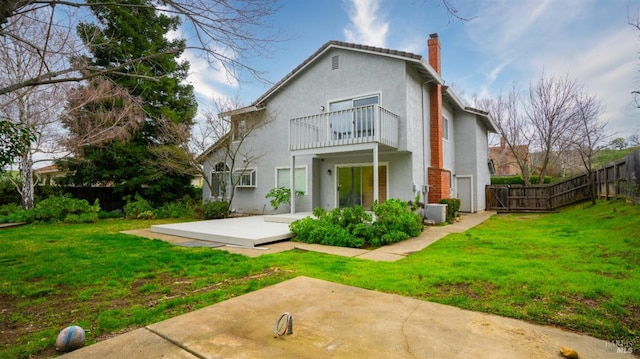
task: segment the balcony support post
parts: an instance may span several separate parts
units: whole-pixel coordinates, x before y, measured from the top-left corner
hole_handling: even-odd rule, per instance
[[[290,212],[291,214],[295,214],[296,202],[295,187],[296,189],[295,178],[295,155],[292,154],[291,157],[290,178]]]
[[[373,183],[374,191],[373,195],[374,203],[377,203],[379,199],[379,170],[378,172],[379,161],[378,154],[379,156],[378,149],[378,143],[376,142],[374,143],[373,152]]]

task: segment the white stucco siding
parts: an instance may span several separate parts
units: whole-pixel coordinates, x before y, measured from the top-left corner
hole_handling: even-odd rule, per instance
[[[454,176],[459,177],[470,178],[471,184],[473,190],[466,193],[472,193],[471,202],[462,205],[463,208],[470,208],[476,211],[478,207],[477,194],[477,161],[478,153],[477,148],[478,134],[479,130],[477,126],[478,124],[474,115],[465,112],[459,111],[454,125],[456,136],[456,150]],[[460,190],[456,185],[458,181],[454,179],[454,197],[459,197]],[[469,199],[459,198],[464,201]]]
[[[424,148],[429,149],[429,142],[430,115],[429,106],[429,86],[425,86],[423,77],[417,71],[413,66],[407,66],[407,91],[406,113],[407,133],[412,135],[407,136],[407,151],[411,152],[412,160],[412,169],[411,173],[412,187],[415,186],[417,192],[422,192],[422,190],[427,183],[427,169],[429,165],[429,158],[425,158],[427,153]],[[421,193],[421,197],[423,200],[427,193]]]
[[[448,123],[448,139],[442,139],[443,147],[443,168],[449,170],[454,174],[455,173],[456,157],[457,150],[456,143],[460,140],[456,137],[458,132],[456,129],[456,123],[461,121],[456,112],[455,114],[449,104],[445,102],[443,105],[443,127]],[[452,181],[451,186],[452,192],[455,185]],[[452,197],[455,193],[451,193]],[[444,133],[444,127],[443,129],[443,135]]]
[[[476,196],[477,200],[475,208],[478,211],[486,210],[486,194],[485,187],[491,183],[491,175],[488,166],[488,131],[477,118],[476,121],[478,130],[476,133],[476,152],[478,157],[476,162],[477,168],[477,180],[476,184],[477,192]]]

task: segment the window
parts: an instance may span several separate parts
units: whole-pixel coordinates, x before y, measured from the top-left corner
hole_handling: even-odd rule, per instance
[[[337,140],[370,136],[374,135],[374,112],[373,108],[368,106],[379,104],[379,95],[368,96],[332,102],[329,105],[329,111],[333,112],[336,111],[331,117],[331,128],[333,132],[333,139]]]
[[[214,167],[211,173],[211,197],[218,199],[223,199],[227,198],[230,194],[231,190],[231,178],[229,168],[225,163],[219,161]]]
[[[296,167],[295,172],[295,182],[296,190],[304,192],[306,195],[307,189],[307,182],[306,167]],[[276,186],[281,187],[290,188],[290,167],[285,167],[281,168],[276,168]]]
[[[235,182],[237,187],[256,187],[256,169],[250,168],[244,169],[238,169],[234,170],[234,177],[236,180]]]
[[[246,120],[238,120],[233,122],[233,141],[241,141],[247,134],[247,124]]]
[[[443,117],[443,139],[445,140],[449,140],[449,120],[445,117]]]

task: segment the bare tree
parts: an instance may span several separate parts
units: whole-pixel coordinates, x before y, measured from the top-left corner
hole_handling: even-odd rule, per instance
[[[14,184],[22,199],[22,205],[26,210],[34,206],[34,189],[33,168],[35,162],[50,160],[51,153],[56,150],[55,140],[59,129],[56,120],[62,108],[65,90],[63,86],[44,85],[36,88],[28,88],[24,87],[11,92],[0,95],[0,116],[8,121],[21,128],[30,129],[32,136],[13,144],[20,149],[18,159],[20,179],[14,180]],[[0,36],[0,60],[3,65],[3,70],[0,75],[0,87],[20,82],[37,74],[43,70],[40,54],[31,51],[32,46],[48,47],[59,52],[56,56],[50,56],[50,70],[56,69],[63,61],[60,54],[64,38],[63,34],[51,32],[49,37],[41,36],[48,31],[49,27],[41,22],[29,17],[21,17],[3,27],[9,31],[21,33],[22,39],[28,40],[28,45],[9,36]],[[45,10],[33,14],[46,17],[49,13]],[[39,154],[38,158],[34,159],[35,154]]]
[[[594,96],[579,94],[576,100],[576,117],[578,125],[577,132],[572,142],[573,148],[579,153],[583,165],[589,179],[590,189],[590,197],[593,204],[595,204],[596,198],[596,190],[593,183],[594,163],[595,157],[600,150],[605,147],[608,142],[608,137],[605,130],[607,123],[601,120],[600,117],[604,111],[604,107],[601,101]]]
[[[39,71],[21,79],[0,85],[0,95],[10,93],[19,89],[65,82],[80,82],[109,73],[114,73],[136,77],[135,73],[126,72],[121,70],[133,68],[138,63],[167,54],[162,52],[145,54],[113,66],[93,66],[79,60],[83,57],[84,51],[72,30],[82,15],[82,9],[106,5],[101,1],[31,0],[19,1],[11,0],[3,2],[0,8],[0,36],[21,44],[24,48],[40,57]],[[134,8],[148,8],[182,18],[184,32],[191,35],[187,44],[186,50],[206,59],[213,68],[225,71],[231,78],[238,79],[241,72],[247,72],[262,80],[261,72],[248,65],[248,58],[268,54],[275,42],[280,41],[281,35],[267,20],[278,11],[280,6],[276,0],[240,0],[236,1],[214,0],[176,0],[132,2],[127,0],[115,0],[111,5]],[[46,40],[51,33],[67,33],[63,48],[52,47],[50,41],[34,42],[11,25],[25,19],[36,21],[46,29],[39,35]],[[53,66],[59,62],[55,57],[61,55],[77,61],[67,62],[64,67]],[[168,49],[169,53],[183,49]],[[91,38],[91,34],[83,34],[86,38]],[[88,46],[101,46],[97,42]],[[48,15],[42,16],[44,10]]]
[[[509,92],[505,95],[501,94],[495,99],[488,98],[480,99],[475,99],[476,106],[489,112],[498,129],[501,142],[504,146],[505,153],[502,154],[503,158],[509,165],[511,160],[517,166],[526,185],[530,185],[530,160],[529,149],[532,145],[534,137],[533,128],[528,121],[528,119],[522,111],[522,104],[520,91],[514,82]]]
[[[539,184],[543,183],[549,167],[570,146],[578,128],[576,100],[583,90],[582,86],[578,84],[576,80],[571,78],[567,75],[562,77],[546,76],[543,72],[535,85],[530,85],[528,98],[524,109],[529,121],[533,127],[536,140],[535,145],[540,152],[539,169]]]
[[[256,175],[250,170],[264,154],[265,150],[253,147],[247,139],[254,135],[256,130],[271,122],[275,116],[264,109],[257,109],[237,106],[237,100],[233,101],[214,100],[215,111],[206,111],[200,125],[199,130],[193,138],[191,143],[195,153],[201,154],[193,159],[201,172],[204,183],[208,188],[214,200],[227,200],[230,207],[235,195],[236,187],[252,180],[252,176]],[[211,138],[216,141],[211,143]]]

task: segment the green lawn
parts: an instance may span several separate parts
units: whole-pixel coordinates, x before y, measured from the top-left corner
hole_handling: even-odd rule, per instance
[[[483,224],[465,233],[448,236],[422,251],[397,262],[385,263],[300,251],[285,252],[252,259],[222,251],[203,248],[186,248],[118,233],[123,229],[146,228],[161,221],[111,220],[82,225],[34,225],[0,230],[0,358],[46,357],[55,355],[53,348],[57,332],[67,325],[78,324],[87,330],[88,343],[208,305],[300,275],[482,311],[570,329],[608,340],[629,340],[640,350],[640,207],[618,202],[600,202],[595,207],[584,204],[568,208],[557,214],[519,214],[494,216]]]

